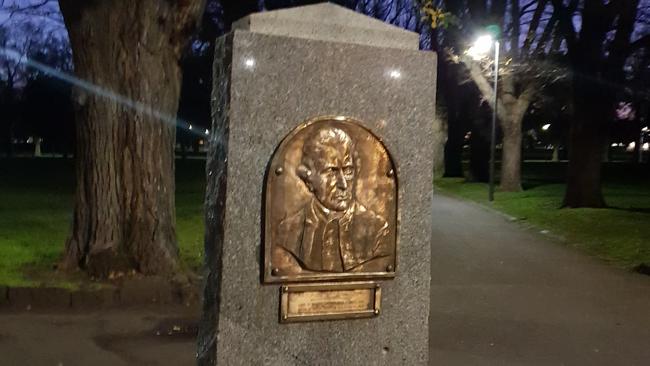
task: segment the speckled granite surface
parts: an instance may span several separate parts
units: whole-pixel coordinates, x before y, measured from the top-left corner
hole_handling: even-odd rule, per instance
[[[274,35],[348,43],[392,48],[409,49],[417,49],[419,45],[419,34],[399,28],[332,3],[322,3],[318,4],[252,14],[241,19],[233,24],[232,29]]]
[[[207,168],[208,182],[206,213],[206,254],[209,266],[203,322],[199,337],[199,364],[240,365],[423,365],[428,363],[428,317],[429,309],[433,133],[436,58],[434,53],[267,35],[237,30],[218,41],[213,98],[213,131],[221,132],[212,136]],[[371,319],[289,324],[278,324],[279,285],[261,285],[262,226],[262,207],[265,171],[275,148],[290,131],[303,121],[319,115],[346,115],[364,121],[366,127],[382,138],[398,166],[399,192],[399,209],[398,270],[396,279],[382,282],[382,315]]]

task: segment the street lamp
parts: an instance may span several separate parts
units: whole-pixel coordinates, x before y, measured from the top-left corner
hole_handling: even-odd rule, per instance
[[[491,128],[490,152],[489,173],[489,192],[488,197],[489,201],[494,201],[494,187],[495,165],[496,141],[497,102],[498,76],[499,54],[500,45],[498,40],[494,39],[492,35],[481,35],[476,40],[474,44],[466,53],[475,60],[479,60],[486,57],[491,48],[494,47],[494,77],[493,100],[493,110]]]

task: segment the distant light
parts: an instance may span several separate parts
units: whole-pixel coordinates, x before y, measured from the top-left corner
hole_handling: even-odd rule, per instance
[[[645,151],[649,151],[650,149],[650,143],[647,142],[642,145],[642,150]]]
[[[192,130],[192,126],[191,123],[189,126],[189,130]]]
[[[485,57],[492,47],[494,41],[491,35],[482,35],[477,38],[473,46],[468,49],[467,54],[475,60],[479,60]]]
[[[648,126],[644,126],[646,127],[643,127],[641,131],[646,132],[648,132],[650,130]]]
[[[398,70],[391,70],[389,74],[390,77],[394,79],[399,79],[401,76],[401,72]]]
[[[209,130],[207,129],[205,129],[205,135],[209,135]]]
[[[546,124],[542,126],[542,130],[546,131],[547,130],[550,128],[551,124]]]
[[[617,143],[613,143],[612,142],[611,147],[616,147],[619,145]]]
[[[626,149],[628,151],[633,151],[635,149],[636,145],[636,143],[634,142],[630,142],[632,143],[629,143]]]
[[[248,68],[253,68],[255,65],[255,59],[251,58],[246,58],[244,62],[244,65]]]

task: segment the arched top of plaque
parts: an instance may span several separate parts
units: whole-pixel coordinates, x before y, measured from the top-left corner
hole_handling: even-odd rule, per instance
[[[284,138],[274,153],[268,168],[265,190],[266,194],[264,224],[264,249],[263,279],[265,283],[385,278],[394,278],[397,262],[397,170],[387,149],[378,137],[364,127],[361,122],[347,117],[324,116],[315,118],[299,125]]]

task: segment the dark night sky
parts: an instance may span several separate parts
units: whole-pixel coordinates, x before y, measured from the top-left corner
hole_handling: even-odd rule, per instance
[[[14,49],[18,49],[32,38],[37,37],[44,39],[52,37],[63,40],[67,43],[67,35],[58,6],[58,1],[54,0],[0,0],[0,26],[6,30],[9,41],[2,46]],[[634,39],[650,32],[650,0],[641,0],[640,11],[640,18],[644,21],[637,23]],[[527,32],[527,25],[522,24],[522,37]],[[580,19],[576,16],[575,21],[577,30],[580,26]],[[46,3],[34,8],[30,8],[31,5]],[[11,9],[22,9],[24,10],[12,13]],[[520,0],[522,4],[526,4],[530,0]],[[549,18],[552,7],[549,4],[548,9]],[[526,19],[522,19],[522,23],[526,23]],[[405,24],[401,25],[413,28]]]

